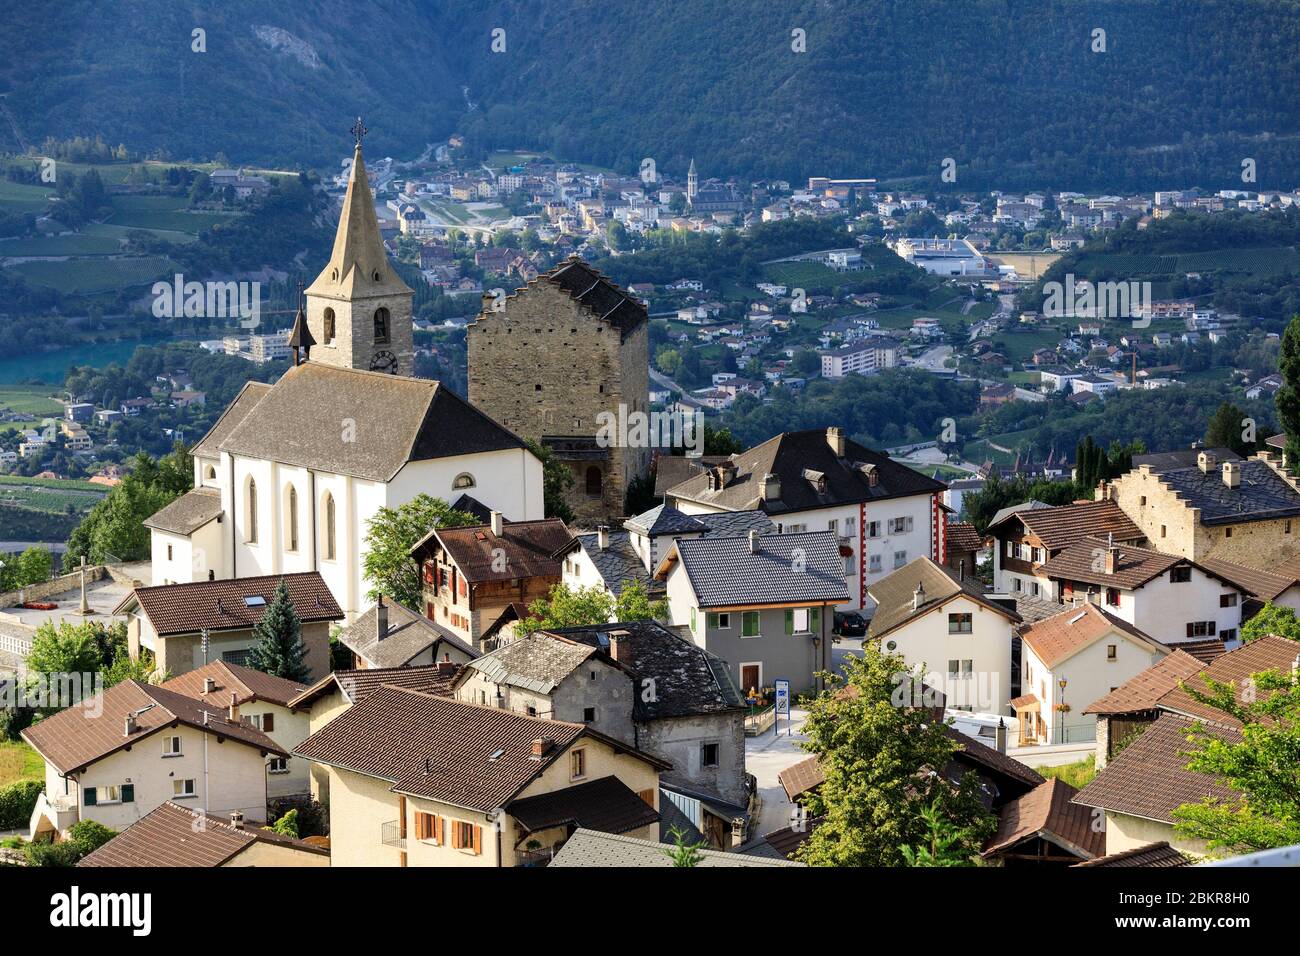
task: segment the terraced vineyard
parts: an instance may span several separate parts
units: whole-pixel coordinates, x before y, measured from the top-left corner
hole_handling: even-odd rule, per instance
[[[1227,272],[1259,276],[1300,273],[1300,252],[1293,247],[1280,246],[1254,249],[1228,249],[1182,254],[1149,255],[1096,253],[1083,256],[1076,265],[1080,273],[1102,272],[1123,278],[1161,277],[1193,272]]]
[[[176,271],[179,267],[167,257],[150,256],[143,257],[112,259],[84,259],[37,261],[19,263],[11,268],[30,283],[56,289],[68,294],[86,294],[115,291],[145,284]]]
[[[0,257],[88,256],[117,254],[121,249],[121,245],[116,239],[100,236],[75,235],[71,236],[43,236],[0,240]]]

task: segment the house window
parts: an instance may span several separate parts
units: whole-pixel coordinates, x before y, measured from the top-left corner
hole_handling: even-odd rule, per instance
[[[1233,641],[1237,639],[1237,629],[1232,628],[1223,630],[1219,633],[1219,637],[1225,642]]]
[[[690,607],[690,629],[693,633],[697,631],[697,609],[694,607]]]
[[[181,737],[178,735],[170,735],[163,738],[163,757],[171,757],[182,756],[182,750]]]
[[[1114,607],[1119,607],[1121,602],[1120,590],[1112,587],[1106,589],[1106,605]]]
[[[1230,526],[1226,526],[1224,532],[1225,538],[1231,538],[1233,535],[1233,528]]]
[[[1147,503],[1147,496],[1140,496],[1140,506],[1145,507]]]
[[[389,342],[390,322],[390,314],[388,309],[380,307],[374,314],[373,320],[374,330],[374,340],[375,344],[386,344]]]
[[[872,538],[876,538],[880,537],[880,521],[871,521],[866,524],[867,537]]]
[[[878,573],[882,571],[882,555],[876,554],[868,555],[868,569],[869,573]]]
[[[585,476],[585,492],[588,497],[598,498],[601,497],[602,491],[603,477],[600,468],[596,466],[591,466],[587,468]]]
[[[1216,633],[1216,621],[1200,621],[1198,622],[1188,622],[1186,626],[1186,636],[1190,638],[1195,637],[1213,637]]]
[[[810,624],[810,608],[796,608],[785,610],[785,630],[787,635],[808,633],[811,629]]]
[[[169,561],[173,559],[173,546],[168,543],[166,551],[167,560]]]
[[[747,611],[742,613],[742,638],[751,638],[760,636],[760,614],[756,611]]]
[[[948,616],[948,632],[951,634],[969,634],[973,632],[973,614],[968,612],[963,613],[950,613]]]
[[[336,536],[336,509],[335,500],[331,493],[327,491],[324,497],[323,509],[324,513],[325,548],[325,557],[328,561],[337,559]]]
[[[1292,534],[1292,522],[1288,519],[1284,524],[1284,534]]]
[[[948,675],[950,679],[957,679],[960,672],[960,661],[957,659],[950,659],[948,662]]]
[[[585,775],[585,749],[578,749],[572,751],[570,755],[570,774],[572,780],[582,779]]]
[[[856,518],[852,517],[847,517],[844,519],[845,533],[846,535],[851,536],[856,532]]]
[[[596,709],[593,707],[586,707],[583,712],[583,718],[584,722],[589,723],[595,722],[596,718]]]
[[[192,778],[186,779],[176,779],[172,781],[173,785],[173,798],[181,799],[186,798],[193,798],[196,794],[196,781]]]
[[[906,550],[894,551],[893,567],[896,569],[903,567],[907,564],[907,554]]]
[[[273,757],[267,763],[268,773],[279,775],[287,774],[289,771],[287,759],[282,757]]]
[[[258,525],[257,490],[255,480],[250,477],[247,486],[247,531],[245,539],[247,544],[256,544],[258,540]]]
[[[248,718],[253,727],[267,733],[274,731],[274,713],[266,713],[264,714],[250,715]]]
[[[1117,645],[1113,644],[1109,644],[1107,647],[1107,660],[1113,661],[1117,660]]]
[[[331,308],[327,308],[324,313],[323,320],[323,344],[330,345],[335,337],[336,333],[336,319],[334,310]]]
[[[1191,581],[1191,567],[1187,565],[1182,565],[1171,568],[1170,575],[1170,580],[1174,583],[1186,583]]]
[[[719,764],[719,745],[716,743],[702,743],[700,751],[700,762],[702,767],[717,767]]]
[[[1238,604],[1238,594],[1234,592],[1220,595],[1220,607],[1227,608],[1236,607]]]
[[[98,804],[110,804],[122,802],[122,788],[116,784],[97,788],[99,797]]]
[[[1161,524],[1160,531],[1160,537],[1165,539],[1166,535],[1166,526]]]
[[[438,846],[442,843],[444,830],[442,818],[436,815],[417,810],[414,814],[414,823],[415,839]]]
[[[288,550],[292,552],[298,551],[299,544],[298,537],[298,499],[295,485],[290,484],[288,488],[287,498]]]
[[[461,490],[475,487],[476,482],[473,476],[468,473],[462,473],[454,479],[452,486],[454,490]]]
[[[913,528],[913,517],[908,516],[888,520],[889,534],[897,534],[910,532]]]
[[[475,855],[481,854],[482,828],[470,823],[459,821],[453,821],[453,848],[464,850]]]
[[[708,627],[715,629],[730,629],[730,614],[726,612],[720,613],[710,613],[707,615],[708,619]]]
[[[838,519],[829,519],[827,526],[828,530],[833,533],[838,533]]]

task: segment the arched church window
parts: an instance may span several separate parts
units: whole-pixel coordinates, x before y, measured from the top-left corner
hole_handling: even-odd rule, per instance
[[[382,279],[381,273],[378,269],[373,274],[373,278],[375,282],[380,282]]]
[[[453,489],[459,490],[471,488],[475,487],[476,483],[474,477],[468,473],[462,473],[453,480]]]
[[[255,481],[251,476],[248,480],[246,498],[247,503],[246,542],[255,545],[258,541],[258,522],[257,489]]]
[[[298,498],[295,485],[290,484],[287,491],[286,513],[288,550],[292,552],[298,551],[299,544],[298,533]]]
[[[585,484],[585,489],[588,497],[600,497],[602,493],[603,476],[600,468],[596,466],[591,466],[586,469]]]
[[[336,509],[335,501],[331,493],[326,491],[323,503],[325,543],[325,558],[334,561],[337,557],[336,541],[337,543]]]
[[[333,308],[326,308],[324,313],[323,322],[323,344],[331,344],[336,335],[335,314]]]
[[[216,476],[215,466],[209,465],[204,468],[204,476],[205,480],[215,480]]]
[[[390,313],[388,309],[380,307],[374,314],[374,340],[376,344],[389,342],[390,324]]]

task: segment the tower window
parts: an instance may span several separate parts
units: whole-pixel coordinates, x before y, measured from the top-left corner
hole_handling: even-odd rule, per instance
[[[287,497],[288,545],[288,550],[292,552],[298,551],[298,505],[297,494],[295,486],[289,484]]]
[[[378,308],[374,315],[374,340],[376,344],[384,343],[388,343],[390,330],[390,314],[388,309],[384,308]]]
[[[589,466],[586,472],[585,479],[585,489],[587,497],[600,497],[602,493],[603,476],[599,467],[595,466]]]
[[[331,344],[336,335],[335,314],[333,308],[327,308],[324,313],[323,320],[323,344]]]

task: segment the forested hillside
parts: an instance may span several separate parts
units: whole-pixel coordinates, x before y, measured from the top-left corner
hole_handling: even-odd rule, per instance
[[[794,3],[600,0],[400,0],[364,7],[337,0],[282,4],[271,12],[249,0],[214,3],[81,2],[12,6],[0,43],[0,85],[26,139],[100,133],[110,142],[194,157],[225,152],[234,161],[331,163],[345,146],[350,116],[366,113],[377,152],[410,153],[460,128],[474,149],[527,146],[630,171],[647,155],[667,174],[680,176],[693,155],[703,174],[801,177],[812,174],[937,177],[943,159],[956,160],[959,187],[985,185],[1123,189],[1169,185],[1240,186],[1241,161],[1256,159],[1259,187],[1289,187],[1300,164],[1300,5],[1291,0],[803,0]],[[206,29],[207,53],[190,52],[193,27]],[[806,53],[791,50],[795,29],[804,31]],[[1096,29],[1105,30],[1105,52],[1093,52]],[[491,51],[495,29],[503,30],[504,52]]]

